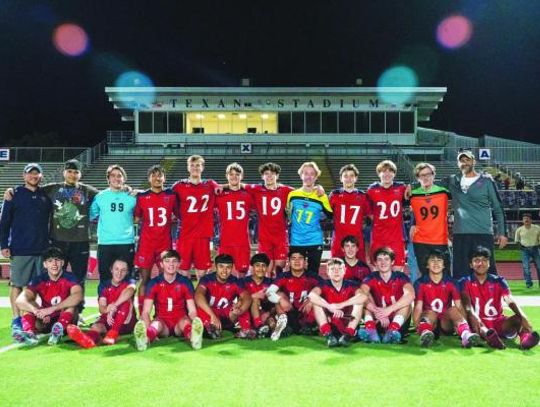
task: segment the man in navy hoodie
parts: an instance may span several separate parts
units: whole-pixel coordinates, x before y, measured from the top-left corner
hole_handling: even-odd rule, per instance
[[[52,211],[52,202],[39,186],[43,175],[42,167],[36,163],[29,163],[24,168],[23,174],[24,184],[16,188],[12,201],[4,201],[0,218],[0,249],[3,256],[11,259],[10,282],[10,301],[13,314],[12,329],[21,327],[20,312],[15,303],[18,296],[31,279],[38,275],[42,266],[41,254],[49,247],[49,224]]]

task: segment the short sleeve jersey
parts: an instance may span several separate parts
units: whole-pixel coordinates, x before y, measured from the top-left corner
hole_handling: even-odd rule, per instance
[[[371,210],[373,215],[372,236],[372,247],[376,247],[390,241],[403,240],[404,233],[403,222],[403,198],[406,187],[403,183],[395,182],[388,188],[384,188],[378,181],[368,188],[367,193],[371,206]]]
[[[177,320],[186,314],[186,301],[192,299],[194,294],[193,286],[190,280],[184,276],[176,275],[175,279],[171,282],[166,281],[163,274],[150,280],[146,288],[145,299],[151,299],[154,301],[155,313],[155,317],[171,320]]]
[[[206,298],[210,306],[214,309],[227,309],[231,307],[236,299],[246,290],[242,281],[231,275],[225,282],[221,282],[217,279],[215,271],[214,273],[205,275],[199,282],[199,286],[206,288]]]
[[[323,242],[323,234],[320,222],[324,214],[331,217],[332,211],[327,196],[325,195],[319,197],[315,190],[309,193],[305,192],[300,189],[296,189],[289,193],[287,200],[287,204],[289,208],[291,225],[290,232],[290,244],[293,246],[308,246],[321,245]]]
[[[120,296],[125,289],[131,286],[134,288],[136,287],[136,282],[132,279],[127,279],[123,281],[121,281],[118,285],[114,285],[111,280],[99,284],[98,289],[98,298],[105,298],[107,304],[111,304],[115,302]],[[130,311],[124,323],[126,325],[130,323],[132,318],[135,314],[135,310],[132,303]]]
[[[202,180],[199,184],[194,184],[187,179],[185,179],[175,183],[172,188],[177,196],[180,209],[180,233],[179,235],[181,239],[201,238],[211,238],[214,234],[214,220],[213,215],[215,199],[215,195],[214,191],[218,186],[216,182],[212,180]]]
[[[334,237],[340,240],[346,236],[350,235],[363,238],[362,230],[364,217],[370,214],[370,206],[366,195],[363,191],[356,189],[350,192],[346,191],[342,188],[334,190],[330,193],[329,200],[333,213]]]
[[[290,301],[297,310],[307,298],[310,291],[321,283],[321,279],[316,275],[311,273],[305,272],[299,277],[295,276],[290,272],[284,272],[275,281],[275,283],[279,288],[282,291],[288,296]]]
[[[390,279],[386,282],[383,280],[378,272],[373,272],[363,280],[362,285],[367,285],[377,307],[386,307],[398,301],[403,295],[403,287],[410,282],[409,278],[402,272],[392,272]]]
[[[416,296],[416,301],[422,301],[422,311],[433,311],[440,315],[444,314],[448,308],[452,306],[455,301],[460,300],[460,295],[456,284],[452,279],[445,277],[438,283],[433,282],[429,277],[429,275],[425,275],[417,280],[414,285]]]
[[[345,266],[345,273],[344,280],[352,280],[360,284],[371,272],[370,267],[360,260],[358,260],[356,264],[352,266],[344,260]]]
[[[149,245],[153,246],[157,244],[163,246],[165,242],[168,242],[167,246],[171,248],[171,228],[173,215],[177,215],[177,198],[173,191],[169,189],[157,193],[153,192],[150,189],[137,195],[137,201],[135,211],[135,216],[140,219],[142,223],[140,233],[140,245]]]
[[[411,192],[410,205],[414,215],[416,232],[413,237],[413,242],[417,243],[437,245],[448,245],[448,223],[447,221],[448,213],[449,191],[445,188],[435,185],[427,192],[420,187],[416,188]]]
[[[459,282],[460,288],[463,293],[467,294],[471,301],[471,305],[482,320],[496,320],[503,316],[503,310],[502,305],[503,301],[503,297],[510,294],[509,286],[504,278],[496,275],[488,274],[486,281],[480,283],[474,275],[462,278]]]
[[[250,244],[249,239],[249,218],[250,212],[253,207],[253,203],[252,196],[245,189],[233,190],[225,188],[222,193],[216,196],[215,200],[219,223],[220,235],[220,241],[221,245],[234,246],[247,246]]]
[[[133,215],[137,199],[125,191],[114,191],[107,189],[98,194],[94,199],[91,205],[90,214],[91,221],[99,217],[98,226],[98,244],[108,245],[125,244],[134,244],[134,238]]]
[[[320,287],[321,291],[321,297],[331,304],[344,302],[348,300],[354,296],[359,287],[358,283],[352,281],[344,280],[340,289],[339,290],[334,286],[330,280],[328,280],[321,283]]]
[[[52,280],[46,271],[42,271],[41,274],[34,278],[26,288],[36,294],[41,300],[43,309],[60,303],[69,297],[72,288],[79,285],[79,282],[73,274],[68,272],[63,272],[61,276],[56,281]]]

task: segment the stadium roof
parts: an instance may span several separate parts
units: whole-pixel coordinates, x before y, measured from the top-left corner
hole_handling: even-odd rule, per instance
[[[368,105],[374,100],[388,101],[382,103],[390,107],[401,106],[407,108],[416,107],[418,121],[429,121],[430,116],[442,101],[447,91],[447,87],[294,87],[106,87],[105,89],[110,101],[119,112],[123,121],[134,121],[134,110],[146,110],[156,108],[161,108],[164,101],[169,101],[174,98],[186,98],[247,97],[251,98],[264,97],[332,98],[334,100],[341,98],[352,98]],[[264,102],[258,101],[262,104],[251,108],[273,109],[268,101],[264,107]],[[204,110],[221,110],[217,109],[207,108]],[[400,101],[393,104],[393,100]]]

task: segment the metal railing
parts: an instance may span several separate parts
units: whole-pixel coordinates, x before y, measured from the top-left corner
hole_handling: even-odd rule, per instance
[[[63,162],[76,156],[86,149],[86,147],[9,147],[10,153],[10,161],[15,162],[37,162],[41,163],[46,162]]]
[[[135,143],[135,138],[134,131],[117,131],[111,130],[107,132],[107,142],[112,145],[116,144],[123,145],[131,145]]]

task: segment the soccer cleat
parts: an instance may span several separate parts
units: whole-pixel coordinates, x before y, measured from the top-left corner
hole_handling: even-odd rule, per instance
[[[498,349],[505,349],[506,347],[505,345],[497,333],[494,329],[489,329],[486,334],[486,342],[488,343],[490,347]]]
[[[53,346],[58,344],[60,340],[64,333],[64,329],[60,322],[56,322],[52,327],[48,342],[48,346],[49,345]]]
[[[311,328],[311,327],[304,325],[298,329],[298,335],[309,336],[310,336],[314,333],[313,332]]]
[[[243,329],[236,333],[235,336],[236,338],[243,339],[247,339],[252,340],[250,339],[255,339],[257,335],[255,331],[251,329]]]
[[[531,349],[532,348],[538,344],[540,340],[540,336],[537,332],[533,331],[533,332],[523,334],[520,341],[520,349],[525,350]]]
[[[345,334],[341,335],[338,341],[338,344],[343,347],[347,347],[351,345],[350,344],[351,336],[348,334]]]
[[[264,324],[257,329],[257,338],[261,339],[264,338],[268,337],[270,333],[270,328],[268,325]]]
[[[480,337],[478,334],[474,333],[470,333],[468,334],[463,336],[461,341],[463,349],[464,348],[470,348],[476,346],[478,346],[480,342]]]
[[[13,330],[17,329],[22,331],[23,330],[22,323],[22,319],[20,316],[18,317],[13,318],[11,325],[12,333],[13,331]]]
[[[103,339],[103,343],[107,345],[114,345],[116,342],[119,335],[118,331],[112,329],[110,330],[109,330]]]
[[[384,336],[383,337],[382,342],[386,344],[396,344],[400,343],[401,339],[401,333],[397,330],[391,329],[393,330],[387,330]]]
[[[380,343],[381,341],[380,337],[376,329],[368,329],[362,328],[358,330],[357,335],[358,339],[364,342],[369,343]]]
[[[35,333],[31,332],[24,332],[23,330],[24,342],[25,344],[30,346],[34,346],[38,344],[39,340],[38,336]]]
[[[198,350],[202,348],[203,337],[203,333],[204,329],[203,324],[200,318],[197,317],[193,319],[192,324],[191,336],[190,341],[191,345],[194,350]]]
[[[271,335],[271,341],[275,341],[279,340],[287,326],[288,319],[286,314],[280,314],[277,319],[275,328]]]
[[[83,333],[81,329],[76,325],[70,323],[67,327],[67,333],[68,337],[85,349],[92,348],[96,346],[95,342],[87,335]]]
[[[425,330],[421,333],[420,338],[421,346],[424,347],[431,347],[433,343],[434,339],[434,333],[429,330]]]
[[[145,323],[141,320],[140,320],[135,324],[134,331],[134,336],[137,350],[141,351],[145,351],[147,349],[148,345],[148,339],[146,330],[147,330]]]
[[[328,347],[331,348],[339,346],[338,340],[336,338],[332,333],[325,335],[326,341]]]
[[[210,324],[206,327],[207,336],[208,335],[210,339],[214,340],[222,338],[221,337],[221,333],[214,325]]]

